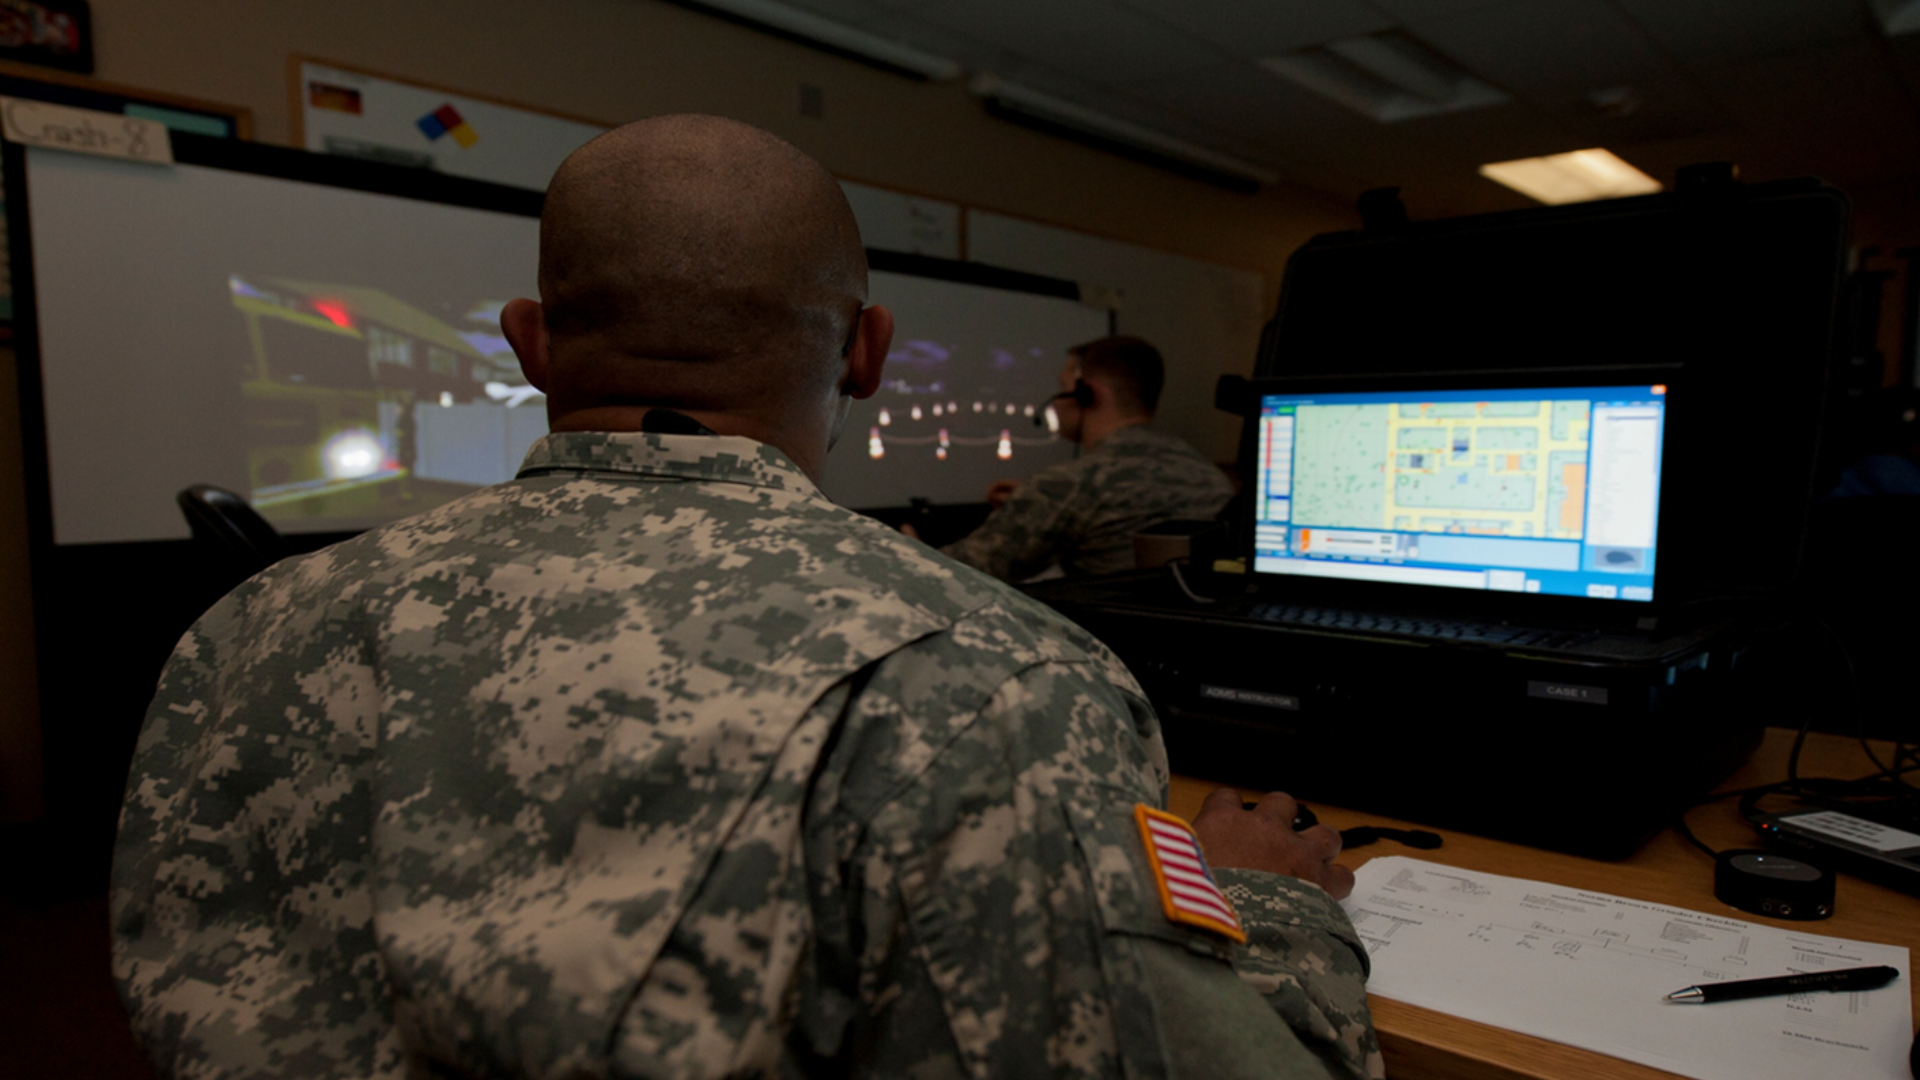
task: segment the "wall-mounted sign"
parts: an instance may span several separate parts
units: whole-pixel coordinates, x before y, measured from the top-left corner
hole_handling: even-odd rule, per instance
[[[89,5],[85,0],[0,0],[0,59],[29,63],[82,74],[92,74],[94,67]]]

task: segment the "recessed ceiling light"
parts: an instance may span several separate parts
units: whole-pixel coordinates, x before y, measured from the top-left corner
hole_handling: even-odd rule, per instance
[[[1605,149],[1593,148],[1566,153],[1483,165],[1478,170],[1481,175],[1546,204],[1556,205],[1651,193],[1663,190],[1660,183]]]
[[[1281,56],[1258,59],[1258,66],[1377,121],[1389,123],[1506,102],[1506,94],[1482,82],[1401,31],[1341,39]]]

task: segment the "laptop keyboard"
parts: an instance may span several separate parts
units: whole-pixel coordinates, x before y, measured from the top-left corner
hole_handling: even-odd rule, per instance
[[[1598,636],[1591,632],[1558,630],[1480,622],[1382,615],[1343,609],[1280,604],[1258,604],[1248,612],[1254,619],[1286,625],[1487,645],[1557,649],[1575,647],[1593,640]]]

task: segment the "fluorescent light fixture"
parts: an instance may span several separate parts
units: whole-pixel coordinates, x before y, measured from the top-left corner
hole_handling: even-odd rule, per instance
[[[1055,133],[1082,139],[1129,156],[1141,157],[1240,191],[1279,181],[1279,174],[1262,166],[1182,140],[1108,114],[1006,81],[992,74],[979,74],[969,82],[969,92],[989,103],[996,115],[1028,122]]]
[[[929,80],[942,81],[957,79],[963,70],[957,61],[913,48],[839,22],[769,0],[669,0],[680,5],[703,10],[786,37],[883,68]]]
[[[1920,31],[1920,0],[1871,0],[1871,4],[1887,36],[1895,36]]]
[[[1379,122],[1389,123],[1507,102],[1506,94],[1476,79],[1400,31],[1341,39],[1293,53],[1257,60],[1258,66]]]
[[[1478,171],[1483,176],[1546,204],[1555,205],[1651,193],[1662,190],[1661,184],[1605,149],[1593,148],[1566,153],[1482,165]]]

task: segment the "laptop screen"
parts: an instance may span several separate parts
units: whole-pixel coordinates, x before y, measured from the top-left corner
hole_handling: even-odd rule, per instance
[[[1661,464],[1667,400],[1663,384],[1615,386],[1262,394],[1257,437],[1254,572],[1646,602],[1653,600]]]

